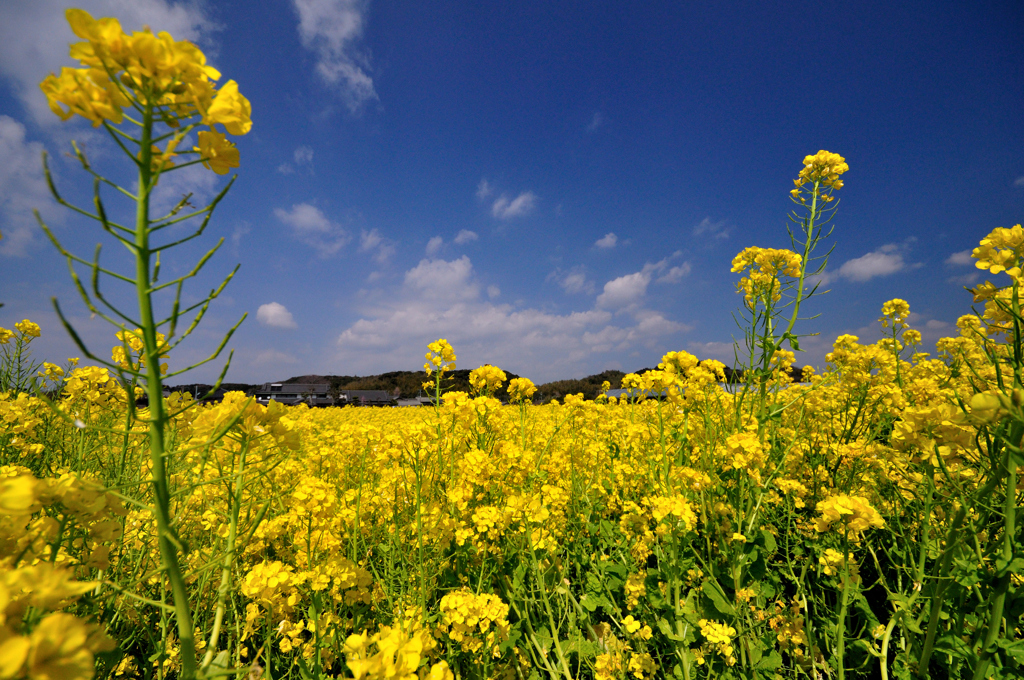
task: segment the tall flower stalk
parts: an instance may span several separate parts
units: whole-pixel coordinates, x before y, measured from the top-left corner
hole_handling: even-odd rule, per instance
[[[166,433],[172,416],[162,396],[164,380],[217,358],[241,320],[225,336],[217,349],[201,362],[170,373],[163,359],[193,332],[211,304],[232,278],[234,271],[198,303],[183,306],[181,293],[186,280],[195,277],[224,241],[211,248],[186,275],[158,284],[161,253],[203,235],[216,206],[231,186],[230,181],[208,206],[191,211],[187,196],[165,215],[153,218],[151,201],[161,176],[199,163],[220,176],[239,166],[239,151],[225,134],[244,135],[251,129],[250,105],[233,80],[217,86],[221,73],[207,64],[204,54],[189,41],[176,41],[166,32],[155,34],[148,28],[127,35],[116,18],[96,19],[81,9],[67,9],[66,18],[81,42],[71,44],[70,54],[83,68],[63,68],[59,75],[50,74],[40,85],[53,112],[65,121],[77,114],[104,129],[137,169],[135,189],[124,188],[96,171],[78,146],[74,146],[76,159],[93,179],[94,212],[65,201],[55,186],[44,154],[44,171],[57,202],[96,222],[134,258],[134,273],[120,273],[101,266],[99,245],[91,261],[68,251],[36,213],[41,226],[68,263],[71,276],[88,310],[119,328],[123,345],[109,362],[89,351],[54,299],[55,311],[81,351],[92,360],[118,372],[123,382],[142,385],[148,402],[147,420],[152,470],[153,513],[157,528],[161,565],[171,592],[181,650],[182,678],[189,679],[198,674],[191,609],[180,560],[186,548],[176,533],[168,464],[173,458]],[[114,189],[134,203],[135,226],[125,226],[110,218],[100,194],[103,187]],[[108,277],[134,286],[137,302],[137,316],[109,301],[100,290],[100,281]],[[154,240],[159,231],[191,219],[202,220],[197,228],[185,237],[159,244]],[[174,288],[173,302],[165,317],[157,309],[155,296],[166,288]],[[75,270],[76,263],[89,268],[91,285],[88,289]],[[182,148],[195,132],[197,142],[189,151]],[[179,324],[191,319],[186,329],[179,333]],[[135,408],[129,393],[129,409]]]

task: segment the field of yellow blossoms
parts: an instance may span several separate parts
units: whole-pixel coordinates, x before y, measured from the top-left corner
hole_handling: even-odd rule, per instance
[[[964,676],[991,647],[987,677],[1020,677],[1021,567],[1013,466],[1021,439],[1021,393],[998,388],[1014,380],[1012,346],[994,339],[1001,318],[961,317],[959,336],[940,341],[938,358],[902,352],[907,304],[893,299],[881,320],[896,330],[896,340],[861,346],[853,335],[838,338],[827,369],[794,386],[785,370],[793,355],[783,351],[769,391],[723,389],[721,364],[671,352],[656,371],[626,378],[626,384],[668,391],[667,400],[566,399],[534,407],[528,379],[509,386],[514,402],[505,406],[488,395],[504,381],[501,370],[485,365],[472,374],[477,393],[447,392],[436,409],[264,407],[234,392],[220,404],[190,408],[188,395],[169,397],[172,507],[198,655],[218,651],[208,670],[272,677],[467,678],[833,677],[840,653],[850,677]],[[145,409],[130,412],[126,390],[103,368],[42,366],[37,384],[60,396],[49,404],[25,391],[0,395],[0,678],[79,678],[98,677],[176,677],[181,652],[153,525]],[[27,321],[1,333],[8,377],[22,361],[39,327]],[[430,353],[439,378],[456,357],[441,340]],[[992,620],[993,600],[1002,595],[1003,612]]]
[[[193,273],[157,284],[162,228],[195,219],[199,237],[224,191],[207,208],[150,215],[149,195],[163,174],[199,163],[220,175],[241,164],[238,150],[226,135],[246,135],[252,124],[250,102],[189,43],[147,29],[127,35],[116,20],[73,9],[66,16],[79,39],[70,52],[83,66],[49,76],[41,86],[57,116],[82,116],[116,140],[138,173],[138,184],[120,188],[96,172],[77,145],[73,151],[95,186],[94,208],[71,207],[46,170],[56,200],[101,224],[104,238],[120,242],[136,260],[134,271],[119,274],[66,250],[40,219],[41,227],[70,266],[84,305],[112,324],[112,352],[90,351],[55,305],[84,358],[55,365],[31,355],[41,327],[27,319],[0,331],[0,680],[355,678],[361,680],[747,678],[1019,678],[1024,676],[1024,562],[1018,469],[1024,455],[1024,317],[1020,307],[1024,228],[996,228],[972,251],[978,268],[995,277],[971,291],[976,310],[958,319],[958,333],[924,354],[906,300],[892,299],[880,309],[884,339],[871,345],[840,335],[821,372],[806,370],[798,383],[790,370],[800,349],[796,324],[826,260],[813,252],[828,235],[847,162],[828,150],[806,156],[792,192],[791,249],[746,248],[733,261],[745,334],[737,349],[740,382],[726,383],[723,364],[670,351],[656,370],[622,379],[628,396],[534,405],[532,382],[484,365],[471,373],[472,394],[447,389],[457,352],[445,339],[429,344],[425,369],[434,407],[396,409],[263,406],[237,392],[208,405],[181,393],[162,396],[162,383],[192,368],[169,369],[177,344],[188,337],[229,279],[191,308],[182,302],[181,287]],[[119,310],[102,297],[96,280],[115,277],[136,287],[137,308]],[[104,208],[103,187],[114,187],[134,206],[135,225],[118,225]],[[162,311],[154,295],[172,286],[174,303]],[[508,404],[492,396],[504,386]]]

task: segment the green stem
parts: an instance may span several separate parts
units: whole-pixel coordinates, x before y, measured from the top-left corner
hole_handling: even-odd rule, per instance
[[[817,203],[820,189],[819,182],[815,181],[809,217],[806,222],[804,250],[801,265],[800,277],[798,281],[796,297],[794,301],[793,313],[784,334],[791,333],[797,320],[803,296],[808,260],[813,247],[813,233],[815,220],[817,216]]]
[[[233,503],[226,544],[226,550],[222,565],[221,582],[218,589],[218,599],[214,622],[204,658],[200,670],[204,673],[213,661],[218,644],[218,639],[225,610],[225,603],[230,589],[231,575],[235,560],[235,548],[238,524],[244,486],[245,459],[249,448],[249,439],[242,440],[238,469],[236,474]]]
[[[142,131],[135,238],[136,284],[147,373],[146,388],[150,409],[149,430],[153,490],[155,498],[154,508],[161,558],[171,587],[179,638],[183,680],[192,680],[197,674],[193,622],[187,593],[178,557],[180,543],[175,535],[170,509],[170,492],[165,459],[167,455],[165,433],[168,417],[163,400],[160,355],[150,289],[151,271],[149,236],[149,218],[151,183],[151,141],[154,118],[152,105],[147,104],[145,108]]]
[[[988,624],[978,662],[973,675],[973,680],[982,680],[987,677],[988,668],[995,650],[995,644],[999,636],[1003,621],[1003,614],[1011,577],[1011,573],[1007,566],[1003,566],[1005,573],[996,581],[995,596],[991,601]],[[1016,505],[1017,464],[1012,454],[1007,454],[1007,471],[1006,490],[1004,498],[1004,532],[1001,558],[1008,565],[1013,558],[1016,523]]]
[[[845,652],[845,625],[849,600],[849,592],[851,579],[850,574],[848,543],[848,533],[844,533],[843,549],[844,575],[841,604],[837,623],[836,642],[837,677],[841,680],[845,678],[844,656]]]

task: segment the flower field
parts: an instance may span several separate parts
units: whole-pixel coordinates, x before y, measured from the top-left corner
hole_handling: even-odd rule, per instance
[[[46,230],[61,254],[94,276],[117,276],[136,285],[139,310],[117,310],[76,278],[84,302],[113,323],[111,352],[94,353],[79,342],[84,358],[59,365],[32,357],[40,327],[28,319],[0,332],[0,680],[118,678],[566,678],[1020,678],[1024,672],[1024,567],[1018,474],[1024,436],[1024,365],[1020,293],[1024,230],[996,228],[973,251],[977,266],[998,279],[972,290],[978,311],[959,317],[956,336],[939,341],[934,356],[920,351],[921,334],[908,326],[909,304],[898,298],[884,304],[879,321],[886,337],[872,345],[840,335],[823,369],[793,383],[801,306],[818,293],[812,279],[826,264],[813,250],[826,239],[847,163],[827,150],[805,158],[793,191],[792,249],[746,248],[733,261],[746,336],[736,347],[742,382],[725,384],[724,364],[679,351],[666,354],[656,370],[622,379],[629,396],[534,405],[532,382],[484,365],[471,373],[472,394],[445,389],[457,352],[445,339],[429,344],[424,368],[434,407],[396,409],[263,406],[236,391],[209,405],[162,391],[174,353],[224,286],[190,309],[180,307],[182,277],[157,286],[151,239],[162,227],[190,217],[208,221],[217,202],[193,214],[150,218],[147,195],[163,173],[199,162],[220,175],[241,163],[227,135],[247,133],[250,107],[232,80],[215,90],[216,73],[195,46],[145,31],[128,36],[115,21],[70,9],[68,19],[81,40],[71,51],[84,64],[42,83],[58,116],[83,115],[123,144],[137,144],[139,222],[132,228],[113,224],[103,211],[97,174],[75,148],[84,170],[96,178],[96,212],[82,211],[131,250],[140,266],[130,278],[70,253]],[[170,285],[178,291],[166,318],[156,311],[153,293]],[[177,146],[202,124],[191,153]],[[491,396],[506,385],[508,404]]]

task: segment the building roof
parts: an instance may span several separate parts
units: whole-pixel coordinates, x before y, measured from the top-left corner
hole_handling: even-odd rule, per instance
[[[269,394],[294,395],[325,395],[329,393],[330,388],[330,384],[278,383],[266,383],[260,389],[256,391],[257,395]]]

